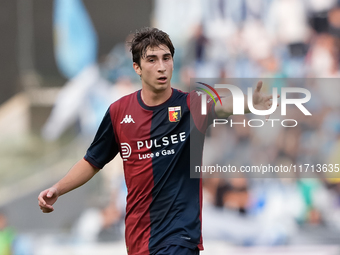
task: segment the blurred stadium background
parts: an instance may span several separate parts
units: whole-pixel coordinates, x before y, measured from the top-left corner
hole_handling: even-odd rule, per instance
[[[56,0],[52,1],[34,0],[0,0],[0,54],[0,153],[0,255],[11,254],[7,247],[12,247],[12,254],[32,255],[77,254],[126,254],[123,235],[125,197],[126,191],[123,180],[121,160],[117,158],[87,184],[63,197],[58,201],[52,214],[42,214],[38,208],[37,197],[40,191],[50,186],[63,176],[72,165],[85,154],[103,115],[110,103],[124,95],[140,88],[139,77],[133,72],[130,54],[125,43],[130,33],[144,26],[156,26],[169,34],[176,48],[173,86],[183,90],[189,89],[190,77],[215,78],[320,78],[327,83],[332,78],[331,89],[325,90],[320,82],[310,88],[317,97],[310,106],[316,111],[311,120],[302,120],[302,126],[293,131],[279,130],[272,139],[275,143],[263,145],[271,163],[304,162],[340,163],[340,102],[339,98],[340,86],[336,83],[339,76],[340,3],[336,0],[165,0],[124,1]],[[340,180],[321,175],[313,179],[289,178],[243,179],[204,179],[205,204],[203,213],[205,248],[204,254],[340,254]],[[256,141],[266,134],[253,133],[248,129],[225,129],[217,131],[230,141],[224,153],[218,160],[214,153],[205,152],[205,160],[209,162],[223,159],[227,162],[240,157],[248,159],[247,164],[254,164],[262,157],[256,153]],[[206,143],[217,143],[209,133]]]

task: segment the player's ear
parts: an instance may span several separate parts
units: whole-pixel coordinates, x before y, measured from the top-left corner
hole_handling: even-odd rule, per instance
[[[142,72],[141,74],[141,68],[139,64],[135,62],[133,62],[133,67],[136,73],[140,76],[141,76]]]

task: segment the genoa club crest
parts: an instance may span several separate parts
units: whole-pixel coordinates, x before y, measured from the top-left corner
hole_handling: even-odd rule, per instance
[[[177,106],[175,107],[168,107],[168,111],[169,121],[172,122],[178,122],[180,120],[181,116],[181,106]]]

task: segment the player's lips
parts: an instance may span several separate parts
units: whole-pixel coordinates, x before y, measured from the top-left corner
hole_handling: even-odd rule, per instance
[[[161,83],[166,83],[167,79],[167,77],[166,76],[162,76],[156,79]]]

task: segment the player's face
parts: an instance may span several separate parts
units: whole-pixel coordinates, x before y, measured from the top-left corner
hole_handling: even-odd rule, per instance
[[[141,77],[143,89],[147,89],[156,92],[160,92],[165,90],[170,89],[170,82],[172,77],[173,67],[173,59],[170,51],[168,47],[164,45],[159,45],[158,47],[148,48],[144,57],[142,57],[140,63],[140,67],[137,63],[133,63],[134,68],[137,74]]]

